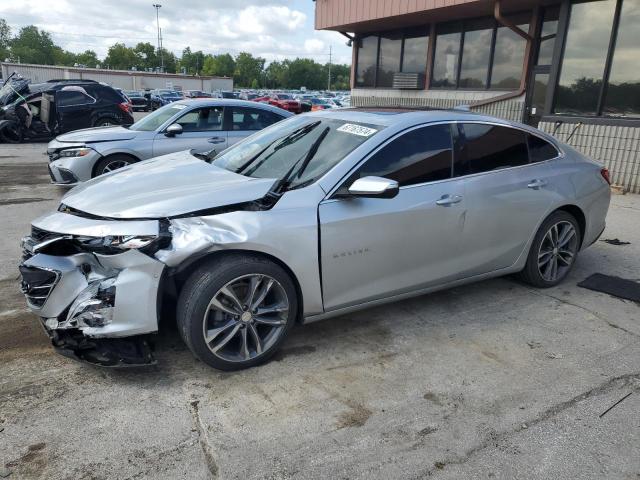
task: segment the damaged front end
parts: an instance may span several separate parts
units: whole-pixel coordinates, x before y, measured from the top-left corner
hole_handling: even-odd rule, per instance
[[[157,250],[166,246],[171,241],[167,226],[159,220],[116,221],[87,218],[55,212],[33,222],[31,235],[22,239],[23,263],[19,268],[22,276],[21,287],[30,309],[41,318],[42,323],[54,346],[60,353],[95,364],[107,366],[124,366],[154,363],[148,336],[157,331],[158,289],[165,265],[152,256]]]

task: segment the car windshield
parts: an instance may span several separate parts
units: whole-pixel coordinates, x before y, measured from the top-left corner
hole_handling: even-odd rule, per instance
[[[278,99],[280,99],[289,100],[293,98],[291,95],[287,94],[279,94],[277,95]]]
[[[171,104],[160,108],[136,122],[129,127],[130,130],[139,131],[154,131],[162,125],[168,120],[186,107],[184,104]]]
[[[298,188],[312,183],[327,172],[347,155],[385,127],[384,126],[352,122],[336,119],[303,116],[292,118],[261,131],[242,141],[220,155],[213,161],[214,165],[242,175],[257,178],[272,178],[282,181],[286,179],[288,189]]]

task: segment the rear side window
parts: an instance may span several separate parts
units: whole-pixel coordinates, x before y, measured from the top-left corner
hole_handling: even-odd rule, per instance
[[[283,119],[283,117],[272,112],[266,110],[242,107],[232,107],[232,130],[243,131],[261,130]]]
[[[552,159],[558,157],[558,151],[552,144],[537,136],[529,134],[528,139],[529,148],[530,162],[534,163]]]
[[[465,123],[463,127],[465,141],[460,161],[456,162],[454,176],[484,172],[529,164],[527,140],[527,134],[520,130],[507,127],[484,124]]]
[[[57,93],[57,106],[68,106],[90,104],[94,103],[95,99],[86,94],[81,91],[75,90],[63,90]]]
[[[431,182],[451,178],[452,162],[452,148],[451,127],[447,124],[441,124],[415,129],[393,140],[370,158],[359,170],[354,178],[361,178],[367,176],[377,176],[395,180],[402,186]]]

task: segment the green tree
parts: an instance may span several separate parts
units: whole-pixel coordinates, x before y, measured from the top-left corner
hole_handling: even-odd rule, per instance
[[[75,63],[88,67],[95,68],[100,62],[95,51],[91,50],[87,50],[82,53],[75,55]]]
[[[43,30],[39,30],[36,26],[31,25],[21,28],[17,36],[11,40],[10,44],[11,56],[13,60],[18,60],[23,63],[28,63],[50,65],[54,63],[57,52],[52,39],[49,33]]]
[[[179,62],[179,69],[185,68],[186,73],[190,74],[199,75],[203,68],[205,57],[202,51],[191,52],[190,47],[186,47],[182,52],[182,56]]]
[[[164,48],[161,49],[164,65],[164,71],[168,73],[177,73],[178,60],[176,56],[171,52]]]
[[[134,66],[137,66],[140,62],[140,56],[132,48],[128,47],[123,43],[116,43],[109,48],[107,55],[103,62],[105,67],[113,69],[127,70]]]
[[[156,54],[156,49],[151,43],[147,42],[139,42],[134,48],[135,53],[138,55],[139,61],[137,68],[139,70],[145,70],[149,68],[153,68],[154,69],[159,66],[159,62],[158,58]]]
[[[288,69],[289,63],[286,59],[284,62],[274,61],[269,64],[265,70],[266,82],[266,88],[282,88],[288,85]]]
[[[246,87],[251,85],[253,80],[255,79],[259,81],[261,77],[264,67],[265,59],[260,57],[253,57],[253,55],[247,52],[241,52],[236,57],[235,62],[234,83],[239,86],[244,86]]]
[[[4,19],[0,19],[0,61],[4,61],[5,59],[10,58],[11,29]]]
[[[226,53],[227,54],[213,55],[215,56],[209,55],[205,56],[202,72],[205,75],[225,76],[230,77],[234,75],[235,66],[235,62],[233,58],[230,54]]]

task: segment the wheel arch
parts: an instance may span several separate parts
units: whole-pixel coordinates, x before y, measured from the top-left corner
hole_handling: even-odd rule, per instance
[[[118,156],[123,156],[131,158],[135,162],[141,161],[141,159],[133,154],[128,152],[120,151],[112,152],[107,154],[96,160],[92,168],[91,175],[92,173],[92,178],[96,176],[97,171],[97,167],[102,161],[111,157]]]
[[[556,209],[553,213],[557,211],[563,211],[573,216],[576,220],[580,228],[580,243],[579,248],[582,248],[582,244],[585,237],[586,229],[586,217],[582,209],[576,205],[572,204],[568,204],[560,207]]]
[[[298,309],[296,322],[300,324],[303,320],[304,304],[302,291],[300,283],[297,277],[291,268],[284,262],[280,259],[270,254],[260,251],[255,250],[234,249],[220,250],[194,255],[188,258],[177,266],[167,270],[167,277],[174,281],[164,282],[165,286],[160,294],[163,298],[166,295],[174,295],[178,297],[186,281],[193,272],[204,262],[220,258],[237,255],[259,257],[269,260],[281,267],[290,277],[295,287],[298,303]]]

